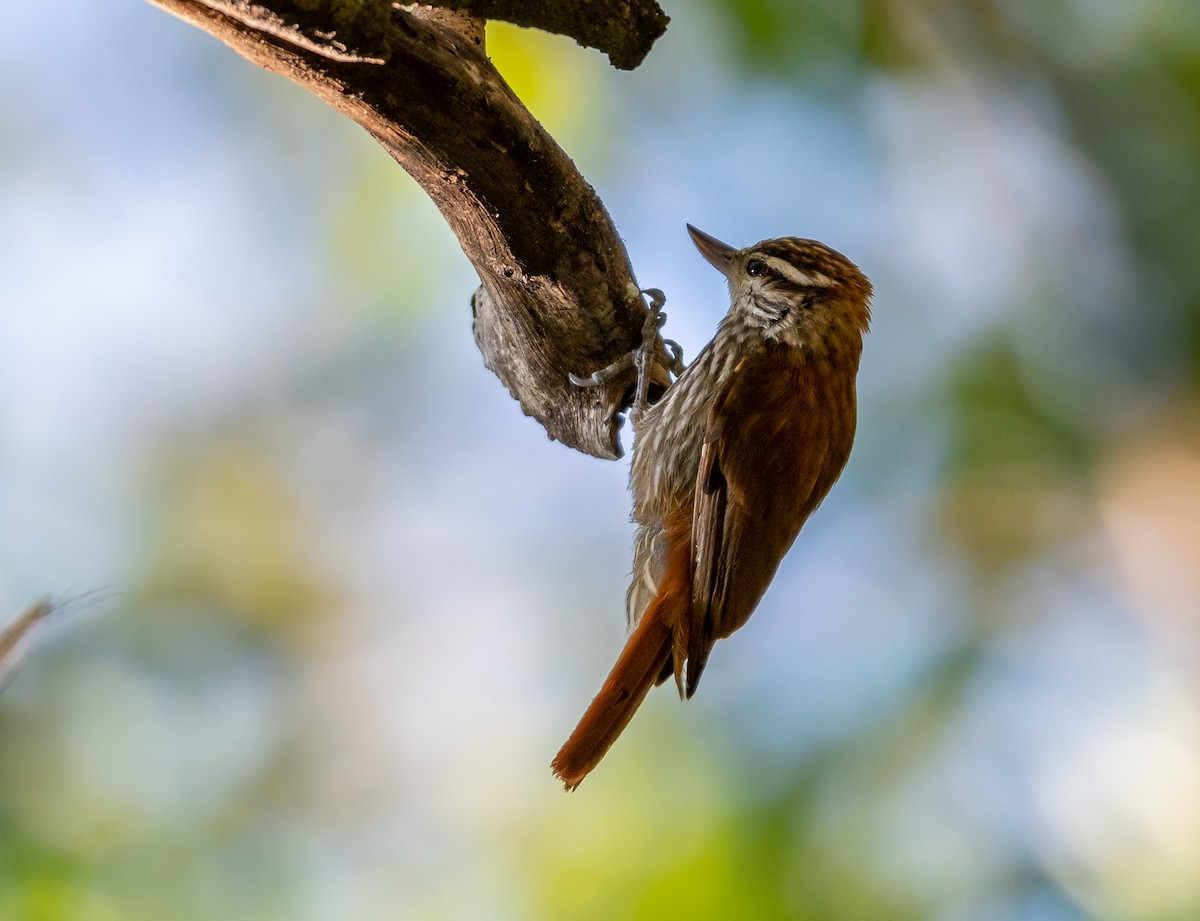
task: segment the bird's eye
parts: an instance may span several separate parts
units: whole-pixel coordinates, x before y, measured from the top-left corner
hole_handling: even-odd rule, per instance
[[[766,265],[760,260],[756,258],[752,258],[747,264],[746,269],[747,274],[753,277],[757,277],[763,275],[766,271]]]

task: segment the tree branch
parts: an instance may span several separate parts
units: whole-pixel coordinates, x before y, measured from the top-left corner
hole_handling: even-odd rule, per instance
[[[500,20],[518,25],[569,36],[580,44],[606,53],[614,66],[621,69],[634,69],[642,62],[654,43],[665,31],[670,20],[655,0],[431,0],[432,5],[461,11],[475,17]]]
[[[633,370],[591,389],[569,384],[568,373],[585,376],[637,347],[646,313],[625,249],[601,201],[567,156],[525,108],[484,54],[481,23],[439,10],[398,8],[383,0],[269,0],[270,7],[241,0],[149,0],[215,36],[250,61],[300,84],[363,126],[428,193],[449,224],[480,277],[481,286],[473,299],[475,337],[486,362],[527,412],[543,424],[550,437],[597,457],[618,458],[620,415],[632,400]],[[654,376],[658,387],[667,384],[665,351],[661,349]]]
[[[20,657],[22,649],[32,634],[56,612],[56,605],[48,599],[43,599],[32,604],[22,611],[14,621],[0,631],[0,690],[5,685]]]

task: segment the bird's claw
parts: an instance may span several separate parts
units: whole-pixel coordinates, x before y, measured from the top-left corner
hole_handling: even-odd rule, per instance
[[[685,366],[683,359],[683,349],[681,345],[673,340],[664,338],[663,341],[670,354],[670,361],[668,369],[676,379],[683,373]]]
[[[634,353],[629,353],[606,367],[598,370],[585,378],[572,373],[568,373],[568,379],[573,385],[583,388],[589,388],[605,384],[635,364]]]
[[[631,411],[635,418],[648,407],[648,392],[652,360],[658,350],[659,332],[666,320],[666,315],[662,308],[667,300],[662,289],[651,288],[639,291],[649,299],[647,318],[642,327],[642,341],[637,348],[606,367],[600,369],[585,377],[570,372],[567,377],[573,385],[583,388],[589,388],[605,384],[633,367],[637,369],[637,383],[633,405]],[[684,369],[682,348],[673,340],[661,339],[669,354],[668,373],[677,378]]]

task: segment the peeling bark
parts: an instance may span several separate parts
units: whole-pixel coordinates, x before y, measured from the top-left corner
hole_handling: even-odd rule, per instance
[[[516,97],[484,53],[481,23],[460,15],[369,0],[313,3],[302,0],[269,0],[269,6],[237,0],[149,0],[214,35],[250,61],[302,85],[364,127],[427,192],[449,224],[482,280],[473,300],[476,339],[486,362],[527,412],[542,424],[551,437],[599,458],[620,457],[620,414],[630,403],[635,378],[632,369],[595,388],[582,389],[569,383],[568,374],[586,375],[619,359],[639,344],[646,312],[625,250],[601,201],[567,156]],[[666,355],[660,346],[654,382],[666,386]]]

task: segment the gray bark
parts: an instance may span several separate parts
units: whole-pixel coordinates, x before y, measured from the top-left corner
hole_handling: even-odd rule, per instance
[[[385,0],[269,0],[255,5],[241,0],[149,0],[215,36],[248,60],[298,83],[363,126],[426,191],[442,213],[481,279],[473,301],[475,337],[487,365],[552,438],[599,458],[620,457],[620,414],[630,403],[635,375],[632,369],[594,388],[579,388],[567,381],[570,373],[584,376],[619,359],[639,344],[646,313],[626,251],[601,201],[567,156],[526,109],[485,56],[481,21],[448,11],[394,6]],[[459,3],[448,0],[445,4],[495,12],[500,7],[570,11],[580,21],[600,8],[614,22],[613,10],[643,10],[655,4],[634,2]],[[660,347],[653,380],[666,386],[666,355]],[[633,58],[613,46],[606,50],[627,62]],[[626,19],[627,30],[637,31],[639,19]]]

